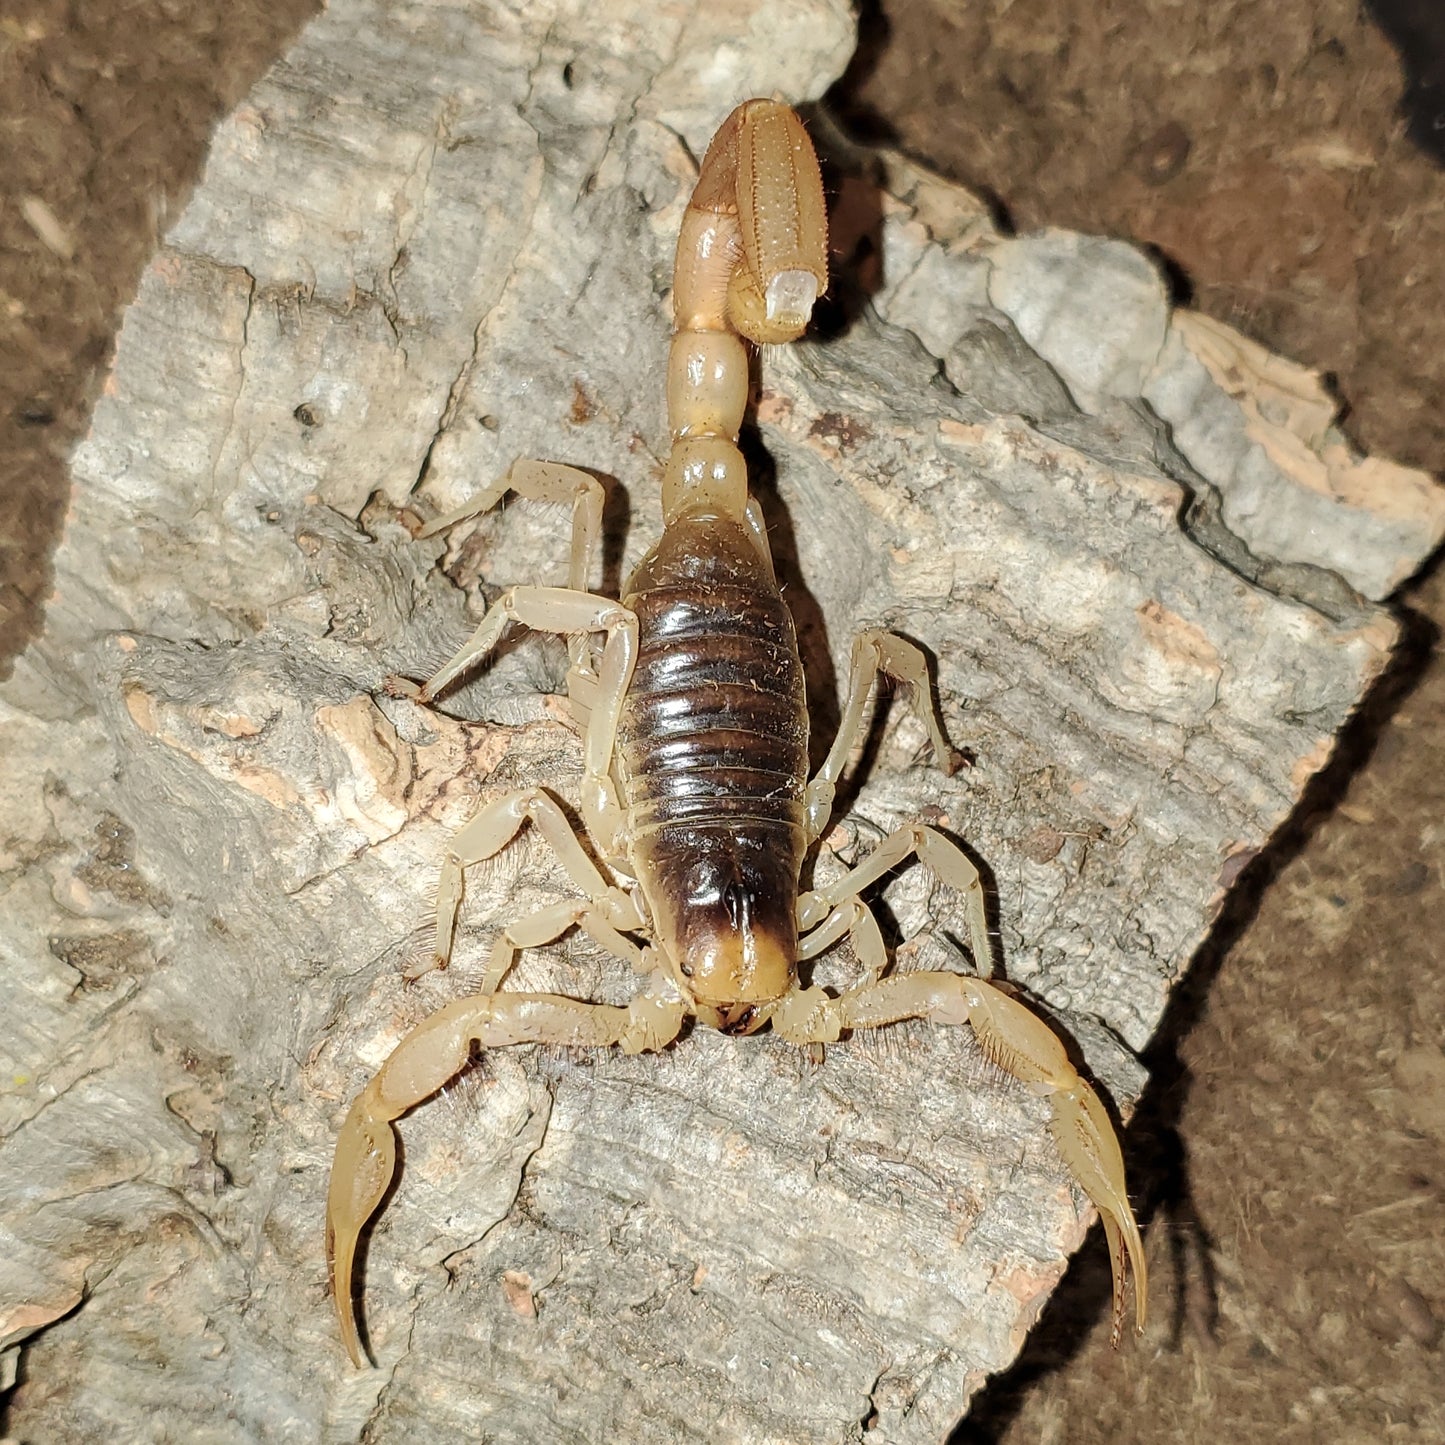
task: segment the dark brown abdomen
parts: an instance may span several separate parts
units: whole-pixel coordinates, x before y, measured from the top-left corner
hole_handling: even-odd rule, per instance
[[[675,521],[630,579],[623,601],[639,618],[638,661],[620,717],[617,743],[634,860],[645,891],[657,905],[663,893],[680,906],[752,914],[754,923],[790,929],[804,844],[802,794],[807,779],[807,721],[803,677],[793,622],[767,565],[742,526],[710,518],[685,516]]]

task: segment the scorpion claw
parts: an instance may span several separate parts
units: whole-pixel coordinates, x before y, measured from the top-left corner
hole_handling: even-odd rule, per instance
[[[1077,1074],[1062,1043],[1045,1022],[1024,1005],[985,979],[952,973],[914,973],[864,985],[841,999],[847,1028],[872,1028],[907,1017],[928,1017],[941,1024],[970,1025],[981,1048],[993,1062],[1049,1101],[1051,1130],[1065,1165],[1100,1213],[1110,1251],[1114,1294],[1113,1338],[1116,1345],[1123,1330],[1128,1273],[1132,1267],[1135,1278],[1136,1331],[1143,1333],[1147,1303],[1147,1269],[1140,1233],[1129,1204],[1122,1153],[1113,1125],[1096,1092]]]
[[[1101,1215],[1110,1252],[1114,1294],[1113,1340],[1117,1344],[1122,1332],[1128,1270],[1132,1266],[1135,1276],[1136,1331],[1143,1333],[1147,1302],[1147,1270],[1140,1234],[1129,1203],[1122,1152],[1112,1122],[1094,1090],[1073,1068],[1060,1041],[1042,1020],[1019,1001],[980,979],[965,979],[962,985],[968,1019],[985,1051],[996,1062],[1048,1098],[1051,1108],[1050,1125],[1062,1158]]]
[[[1127,1279],[1131,1267],[1135,1277],[1135,1333],[1143,1334],[1147,1310],[1147,1267],[1140,1234],[1128,1200],[1123,1161],[1116,1134],[1098,1095],[1080,1078],[1072,1087],[1049,1096],[1052,1107],[1051,1128],[1063,1159],[1100,1214],[1109,1250],[1113,1280],[1113,1323],[1111,1342],[1117,1348],[1120,1341],[1125,1310]]]
[[[352,1301],[352,1280],[356,1248],[361,1230],[381,1202],[393,1178],[396,1165],[396,1141],[390,1121],[375,1114],[371,1087],[356,1098],[340,1132],[331,1174],[326,1217],[326,1243],[331,1285],[342,1339],[352,1363],[359,1368],[364,1361]]]

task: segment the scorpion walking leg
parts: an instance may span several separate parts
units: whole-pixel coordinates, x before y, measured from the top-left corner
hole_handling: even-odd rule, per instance
[[[420,689],[398,682],[392,691],[425,705],[460,675],[491,652],[510,623],[517,622],[536,630],[562,634],[606,634],[585,736],[581,808],[590,835],[606,858],[623,857],[625,816],[609,772],[621,704],[632,675],[637,653],[637,616],[614,600],[570,589],[521,586],[508,589],[488,611],[469,641]]]
[[[325,1244],[341,1336],[352,1362],[359,1367],[363,1357],[350,1297],[358,1236],[388,1189],[396,1168],[396,1138],[391,1122],[438,1090],[468,1063],[473,1045],[485,1048],[539,1042],[582,1047],[618,1046],[630,1053],[662,1049],[676,1036],[684,1014],[684,1004],[661,973],[647,993],[637,996],[627,1008],[592,1004],[549,994],[488,993],[457,1000],[434,1013],[412,1029],[353,1103],[339,1134],[328,1193]]]
[[[409,981],[448,964],[452,948],[456,918],[463,895],[465,870],[499,853],[529,821],[537,828],[585,899],[565,901],[510,926],[499,935],[482,992],[495,990],[510,967],[517,949],[551,941],[572,924],[579,924],[612,951],[638,964],[641,950],[621,937],[618,930],[638,928],[643,922],[631,897],[607,882],[582,847],[560,805],[541,788],[514,791],[488,805],[452,838],[443,861],[437,895],[435,945],[431,959],[406,971]],[[551,932],[539,933],[551,926],[542,920],[563,919]]]
[[[1063,1159],[1100,1214],[1110,1252],[1114,1295],[1113,1340],[1116,1346],[1122,1333],[1128,1271],[1134,1270],[1136,1331],[1143,1332],[1147,1311],[1147,1268],[1140,1233],[1129,1203],[1121,1149],[1111,1121],[1096,1093],[1075,1071],[1059,1038],[1039,1016],[983,979],[950,972],[920,972],[867,982],[833,999],[818,987],[791,994],[772,1015],[773,1029],[796,1043],[835,1041],[843,1031],[878,1027],[906,1018],[923,1018],[939,1024],[971,1025],[986,1056],[1049,1100],[1051,1129]]]
[[[802,895],[798,904],[799,930],[815,930],[802,941],[802,957],[811,957],[851,929],[861,907],[855,896],[914,854],[942,881],[963,896],[966,912],[968,940],[976,972],[986,976],[992,972],[993,960],[982,881],[976,868],[960,848],[936,830],[922,825],[909,825],[887,836],[863,861],[829,885]],[[881,961],[875,953],[865,957],[860,947],[860,959],[877,979],[886,965],[886,955]],[[826,929],[832,934],[825,942],[814,945],[814,939]]]
[[[530,501],[553,504],[572,503],[572,523],[567,589],[586,593],[590,585],[600,544],[606,490],[595,477],[572,466],[519,458],[506,476],[476,494],[459,508],[429,523],[417,536],[427,538],[494,508],[509,490]],[[597,661],[589,634],[573,634],[567,640],[569,659],[569,698],[577,725],[586,730],[589,698],[596,683]]]
[[[808,785],[805,796],[809,842],[822,835],[831,815],[836,785],[850,754],[865,732],[865,711],[879,673],[886,674],[912,687],[915,708],[925,723],[939,765],[949,774],[955,770],[955,754],[943,731],[935,709],[925,655],[917,646],[890,632],[871,628],[855,637],[851,657],[848,695],[833,746],[815,778]]]
[[[568,589],[584,591],[588,588],[600,540],[605,492],[600,482],[586,472],[561,464],[524,459],[516,461],[507,475],[475,495],[461,507],[431,522],[417,534],[419,538],[429,538],[459,523],[490,511],[510,489],[526,499],[543,503],[573,503],[572,535],[568,577]]]

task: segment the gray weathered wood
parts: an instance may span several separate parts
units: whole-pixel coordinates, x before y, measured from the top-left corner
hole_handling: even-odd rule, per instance
[[[321,1215],[334,1132],[348,1100],[409,1024],[477,979],[492,927],[564,886],[539,849],[522,841],[472,886],[454,969],[403,987],[445,837],[486,797],[539,778],[569,797],[579,758],[555,702],[556,651],[523,641],[430,719],[379,694],[383,675],[437,664],[497,583],[559,578],[565,517],[517,505],[442,543],[413,541],[396,509],[441,510],[527,454],[612,474],[631,514],[623,565],[655,535],[670,256],[697,155],[732,104],[752,92],[816,96],[847,62],[851,19],[842,2],[410,8],[337,0],[217,134],[207,177],[146,275],[86,443],[46,630],[2,692],[5,1015],[0,1016],[0,1345],[27,1352],[11,1428],[22,1439],[387,1439],[815,1441],[939,1439],[986,1376],[1009,1362],[1088,1222],[1028,1094],[981,1065],[967,1038],[914,1028],[831,1047],[821,1065],[767,1037],[735,1042],[698,1030],[658,1059],[502,1052],[404,1122],[404,1176],[369,1244],[366,1305],[380,1370],[357,1375],[343,1361],[325,1288]],[[1422,486],[1406,528],[1356,504],[1311,522],[1312,554],[1287,520],[1288,487],[1259,488],[1278,549],[1257,557],[1225,505],[1180,527],[1186,490],[1221,495],[1268,421],[1211,379],[1148,265],[1109,242],[995,236],[966,195],[892,161],[878,305],[839,339],[764,357],[761,436],[778,469],[772,512],[825,713],[859,624],[897,625],[935,652],[946,725],[975,766],[947,781],[918,756],[923,732],[900,708],[819,873],[901,820],[923,816],[964,835],[996,885],[1001,963],[1071,1031],[1098,1079],[1126,1106],[1144,1082],[1136,1058],[1233,877],[1284,818],[1393,644],[1394,623],[1350,585],[1408,574],[1440,531],[1438,496]],[[887,890],[908,965],[955,961],[956,903],[915,868]],[[633,985],[582,941],[523,960],[518,982],[617,1000]]]

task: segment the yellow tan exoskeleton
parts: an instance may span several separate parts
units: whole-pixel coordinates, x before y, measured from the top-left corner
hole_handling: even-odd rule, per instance
[[[424,703],[489,652],[512,622],[569,637],[568,700],[585,740],[581,811],[593,845],[618,884],[584,850],[558,803],[539,786],[491,803],[455,837],[441,868],[434,964],[448,961],[465,869],[502,850],[529,820],[553,849],[581,895],[512,923],[498,938],[482,991],[443,1007],[412,1029],[353,1103],[338,1140],[328,1196],[326,1238],[341,1337],[354,1364],[362,1361],[350,1290],[358,1236],[395,1174],[394,1120],[438,1090],[481,1048],[537,1042],[641,1051],[666,1048],[688,1017],[732,1034],[764,1026],[800,1045],[912,1017],[972,1028],[988,1056],[1050,1100],[1052,1130],[1066,1163],[1102,1214],[1114,1269],[1116,1338],[1122,1321],[1127,1267],[1135,1269],[1138,1326],[1145,1320],[1145,1263],[1115,1133],[1100,1102],[1041,1018],[982,978],[941,971],[885,977],[889,961],[876,921],[859,894],[913,853],[964,897],[975,966],[991,967],[985,904],[978,873],[958,846],[928,826],[902,827],[833,884],[800,894],[802,859],[830,821],[835,786],[864,727],[868,701],[880,670],[912,686],[941,763],[953,757],[932,710],[924,656],[908,641],[874,630],[856,638],[840,731],[818,775],[807,779],[808,721],[795,629],[774,577],[765,528],[736,443],[750,390],[747,346],[799,338],[827,281],[826,213],[817,162],[803,124],[787,105],[754,99],[731,114],[709,148],[682,225],[676,264],[667,396],[673,447],[663,478],[664,532],[615,601],[585,590],[600,538],[603,492],[594,478],[565,466],[528,462],[430,532],[492,507],[508,489],[533,500],[572,502],[574,523],[568,588],[512,587],[494,604],[469,642],[413,697]],[[499,989],[518,949],[550,942],[575,925],[651,978],[628,1008]],[[847,935],[865,971],[862,980],[839,995],[798,985],[797,966]]]

